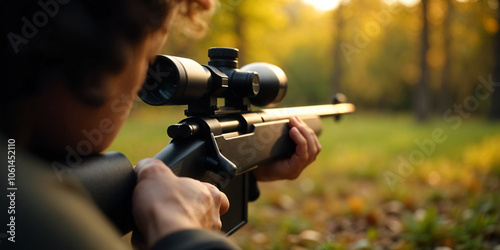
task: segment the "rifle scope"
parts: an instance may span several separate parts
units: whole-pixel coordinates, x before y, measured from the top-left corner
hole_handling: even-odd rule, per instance
[[[143,101],[151,105],[183,105],[197,103],[197,105],[205,105],[204,100],[216,98],[226,98],[226,106],[237,109],[248,106],[246,102],[247,98],[251,104],[258,106],[273,106],[279,103],[285,95],[287,86],[287,79],[285,73],[277,66],[266,63],[253,63],[238,69],[238,49],[217,47],[209,49],[208,54],[210,59],[207,65],[201,65],[191,59],[162,55],[158,55],[153,65],[149,67],[145,83],[139,95]]]

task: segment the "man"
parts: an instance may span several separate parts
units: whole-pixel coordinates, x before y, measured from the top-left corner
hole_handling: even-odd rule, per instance
[[[195,26],[200,24],[197,15],[214,7],[210,0],[47,0],[31,1],[12,0],[1,2],[2,52],[0,111],[2,136],[2,155],[15,154],[14,162],[9,162],[13,167],[2,167],[2,182],[7,193],[2,195],[1,211],[2,225],[7,225],[7,234],[0,234],[0,245],[20,249],[126,249],[131,247],[121,241],[116,229],[97,208],[79,182],[75,180],[58,181],[50,163],[66,155],[69,148],[77,148],[80,142],[86,139],[83,131],[106,129],[102,141],[88,149],[92,154],[102,152],[109,146],[119,131],[145,78],[148,67],[164,44],[172,22],[176,18],[188,19]],[[217,233],[221,228],[220,216],[230,207],[227,197],[214,186],[191,179],[177,177],[160,160],[144,159],[135,168],[137,183],[133,197],[133,213],[135,222],[145,241],[137,243],[136,247],[156,249],[172,248],[189,249],[231,249],[236,247]],[[296,178],[306,166],[312,162],[321,149],[314,132],[298,118],[291,118],[290,136],[297,145],[296,152],[291,158],[262,166],[254,171],[256,178],[265,181]],[[117,100],[129,108],[117,109],[111,104]]]

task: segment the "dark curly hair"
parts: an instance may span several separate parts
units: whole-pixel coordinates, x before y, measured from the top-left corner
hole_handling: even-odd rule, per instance
[[[1,28],[2,50],[0,76],[2,80],[1,87],[1,104],[25,98],[36,93],[55,77],[61,78],[75,95],[90,104],[98,105],[104,101],[86,92],[87,86],[100,84],[100,78],[103,73],[112,73],[121,70],[124,66],[125,59],[124,48],[139,43],[147,34],[160,28],[164,21],[172,4],[178,1],[160,0],[42,0],[38,1],[20,0],[1,1]]]

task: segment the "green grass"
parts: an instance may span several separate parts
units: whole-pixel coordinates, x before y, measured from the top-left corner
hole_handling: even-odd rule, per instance
[[[259,183],[262,195],[256,202],[250,204],[249,223],[230,238],[245,249],[281,249],[299,246],[311,249],[347,249],[355,247],[408,249],[447,246],[457,249],[490,248],[500,244],[500,199],[498,195],[500,187],[500,124],[488,122],[480,118],[464,119],[460,126],[437,118],[425,124],[416,124],[410,114],[357,113],[343,117],[339,123],[324,118],[323,131],[319,138],[323,149],[316,162],[307,168],[298,180]],[[134,164],[142,158],[153,156],[168,143],[167,126],[184,118],[182,108],[141,107],[134,111],[110,150],[122,151]],[[442,130],[446,139],[442,142],[436,142],[434,151],[417,164],[412,164],[413,172],[401,177],[399,170],[401,156],[407,160],[412,153],[422,150],[413,142],[433,139],[432,134],[435,129]],[[389,171],[402,178],[392,189],[388,186],[384,173]],[[311,230],[321,236],[312,239],[308,239]]]

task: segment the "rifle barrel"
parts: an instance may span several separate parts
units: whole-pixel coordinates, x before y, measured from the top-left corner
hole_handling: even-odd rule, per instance
[[[298,107],[286,108],[265,109],[260,111],[263,122],[287,119],[293,116],[307,116],[314,115],[322,117],[329,116],[333,116],[343,114],[351,113],[355,111],[355,105],[348,103],[343,103],[339,104],[334,104],[318,105]]]

